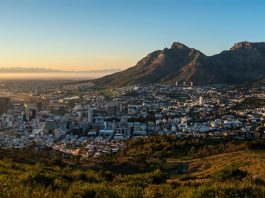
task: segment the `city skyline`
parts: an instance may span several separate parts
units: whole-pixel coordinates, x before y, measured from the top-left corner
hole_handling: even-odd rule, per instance
[[[2,29],[0,33],[0,56],[1,60],[0,67],[41,67],[72,71],[106,69],[112,68],[117,69],[124,69],[132,66],[145,55],[152,51],[170,46],[173,41],[179,41],[190,47],[201,49],[207,55],[213,55],[231,47],[237,41],[246,41],[256,42],[265,40],[265,28],[261,23],[261,19],[265,17],[264,11],[265,3],[257,0],[251,2],[245,1],[215,1],[203,0],[199,2],[191,0],[185,2],[175,1],[148,0],[143,2],[138,0],[131,2],[118,0],[114,2],[103,0],[95,2],[78,0],[74,1],[67,0],[61,1],[41,0],[37,1],[27,0],[12,0],[7,2],[3,0],[0,10]]]

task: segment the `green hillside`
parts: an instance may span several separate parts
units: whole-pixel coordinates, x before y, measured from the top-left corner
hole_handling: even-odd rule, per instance
[[[216,140],[204,139],[179,140],[172,136],[154,136],[146,138],[130,140],[127,144],[125,149],[114,155],[108,155],[95,159],[80,159],[76,157],[65,156],[60,153],[54,153],[48,150],[41,150],[37,151],[32,149],[18,151],[6,150],[2,150],[0,154],[0,197],[151,197],[256,197],[264,197],[265,191],[265,140],[260,140],[244,142],[240,140],[230,140],[220,139]]]

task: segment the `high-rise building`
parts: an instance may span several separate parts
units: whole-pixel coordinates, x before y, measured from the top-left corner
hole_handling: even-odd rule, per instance
[[[175,85],[178,86],[178,81],[177,82],[176,80]]]
[[[107,108],[107,112],[108,116],[116,116],[117,114],[117,106],[112,104],[113,105],[108,105]]]
[[[184,80],[183,84],[184,88],[186,86],[186,82]]]
[[[34,103],[25,103],[24,106],[24,110],[27,116],[30,116],[30,114],[33,109],[36,110],[37,110],[36,104]]]
[[[128,103],[127,102],[124,102],[120,103],[120,112],[124,114],[127,114],[128,112]]]
[[[190,82],[190,86],[193,87],[193,82]]]
[[[37,109],[36,105],[35,103],[31,103],[29,104],[24,104],[24,110],[26,115],[29,119],[30,120],[34,119],[36,117]]]
[[[58,107],[58,115],[59,115],[63,116],[66,112],[66,107],[63,105],[62,105]]]
[[[203,97],[201,95],[199,98],[199,105],[202,106],[203,104]]]
[[[37,111],[39,112],[43,110],[43,105],[41,101],[40,101],[38,102],[37,103]]]
[[[88,109],[88,113],[87,120],[88,118],[88,123],[92,124],[93,122],[93,110],[90,106]]]
[[[30,119],[30,120],[36,118],[36,109],[30,109],[29,115]]]
[[[107,115],[111,117],[116,116],[121,113],[121,103],[116,101],[109,103],[106,109],[107,113]]]
[[[24,104],[24,110],[27,117],[29,116],[29,105],[28,104]]]
[[[4,114],[2,113],[7,113],[8,108],[10,104],[10,98],[8,97],[0,97],[0,115]]]

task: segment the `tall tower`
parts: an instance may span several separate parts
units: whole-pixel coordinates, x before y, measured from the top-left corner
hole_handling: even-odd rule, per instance
[[[29,104],[24,104],[24,110],[27,117],[29,117]]]
[[[43,107],[43,103],[40,101],[38,101],[37,104],[37,110],[38,112],[42,111]]]
[[[10,98],[8,97],[0,97],[0,115],[4,114],[2,113],[7,113],[8,108],[10,103]]]
[[[199,98],[199,105],[202,106],[203,104],[203,97],[201,95]]]
[[[177,82],[176,80],[175,85],[178,86],[178,81]]]
[[[184,80],[183,85],[184,88],[186,86],[186,82]]]
[[[91,123],[92,125],[93,121],[93,110],[90,106],[88,109],[88,114],[87,119],[88,117],[88,123]]]
[[[190,87],[193,87],[193,82],[190,82]]]

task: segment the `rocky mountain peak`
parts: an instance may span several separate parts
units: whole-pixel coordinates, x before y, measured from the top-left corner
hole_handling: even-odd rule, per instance
[[[246,41],[242,42],[239,42],[234,44],[234,45],[230,50],[242,49],[251,48],[261,48],[261,47],[265,48],[265,42],[251,42]]]
[[[171,45],[171,49],[188,49],[190,48],[185,45],[179,42],[175,42]]]

